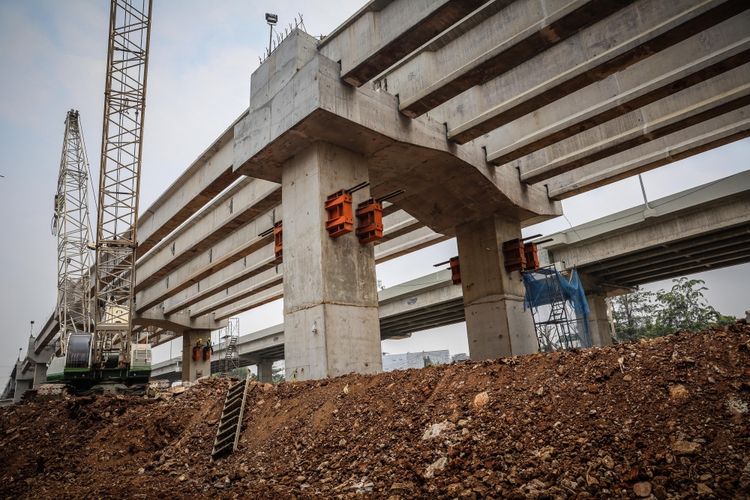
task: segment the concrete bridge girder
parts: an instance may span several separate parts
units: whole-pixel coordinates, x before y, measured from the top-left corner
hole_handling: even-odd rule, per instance
[[[602,79],[635,63],[647,56],[665,49],[747,9],[747,4],[737,1],[716,0],[663,2],[656,0],[641,0],[623,8],[595,25],[572,36],[564,43],[557,44],[534,58],[482,85],[475,87],[435,110],[448,124],[448,136],[453,140],[463,144],[538,109],[551,102]],[[497,103],[487,109],[485,103]]]
[[[227,322],[217,321],[210,317],[193,318],[189,315],[185,313],[180,313],[172,314],[168,316],[155,310],[151,310],[137,315],[133,318],[133,324],[143,327],[154,326],[170,332],[179,333],[190,330],[216,330],[225,327]]]
[[[383,79],[391,93],[399,95],[399,109],[408,116],[415,117],[427,112],[468,90],[510,70],[625,6],[629,1],[552,0],[543,2],[524,0],[514,2],[502,1],[488,2],[448,30],[432,40],[388,70]]]
[[[139,272],[137,279],[137,290],[141,290],[166,276],[175,269],[213,247],[219,242],[252,220],[277,206],[281,200],[281,189],[277,184],[257,179],[242,179],[240,188],[218,203],[212,203],[197,215],[204,215],[200,218],[193,218],[189,230],[180,232],[160,243],[158,250],[138,262]]]
[[[518,169],[524,182],[537,183],[627,150],[639,145],[658,139],[750,104],[750,63],[746,63],[708,80],[676,92],[659,100],[566,139],[543,148],[513,162]]]
[[[737,140],[750,136],[750,105],[740,108],[691,126],[679,131],[591,163],[568,173],[551,178],[546,183],[551,198],[564,199],[596,188],[706,151]]]
[[[552,236],[553,240],[544,247],[551,261],[562,262],[568,267],[575,267],[601,282],[628,287],[698,269],[705,269],[747,259],[747,245],[750,241],[750,172],[743,172],[722,180],[652,202],[648,207],[637,207],[618,214],[616,219],[610,217],[577,227],[575,233],[566,231]]]
[[[750,14],[746,11],[686,40],[653,55],[600,81],[563,97],[490,133],[485,140],[489,161],[497,165],[505,164],[648,104],[670,95],[677,89],[685,89],[747,62],[750,58],[750,36],[744,28],[750,21]]]
[[[333,61],[341,61],[341,75],[343,80],[354,86],[361,86],[398,61],[482,5],[485,0],[470,0],[458,2],[446,0],[431,0],[423,2],[378,0],[369,2],[322,41],[319,46],[321,53]]]

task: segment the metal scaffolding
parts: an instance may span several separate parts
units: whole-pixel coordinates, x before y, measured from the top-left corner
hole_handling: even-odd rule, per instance
[[[91,333],[92,328],[90,272],[91,262],[91,253],[88,247],[90,240],[90,226],[87,191],[89,180],[89,166],[81,130],[78,110],[69,110],[66,115],[65,130],[58,180],[57,192],[54,199],[54,213],[52,221],[52,233],[57,236],[57,298],[56,311],[60,333],[60,354],[66,354],[69,335],[81,333]]]
[[[531,310],[540,351],[547,352],[558,350],[588,347],[592,345],[588,329],[588,305],[575,269],[568,281],[554,266],[550,265],[522,273],[526,291],[526,304]]]

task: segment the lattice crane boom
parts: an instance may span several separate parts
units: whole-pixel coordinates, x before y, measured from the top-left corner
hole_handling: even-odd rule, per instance
[[[90,271],[91,261],[91,253],[88,247],[90,240],[90,227],[87,191],[89,181],[88,170],[88,162],[81,130],[78,110],[69,110],[66,115],[65,130],[58,180],[57,192],[54,201],[54,213],[52,223],[53,234],[57,236],[58,275],[57,286],[58,293],[56,311],[60,332],[60,353],[65,355],[68,345],[68,339],[71,334],[85,333],[90,335],[92,328]]]
[[[93,364],[100,366],[112,364],[114,356],[121,367],[129,363],[134,303],[136,234],[141,164],[152,4],[152,0],[111,0],[108,52],[103,121],[97,220],[96,249],[96,294],[97,314],[93,347]]]

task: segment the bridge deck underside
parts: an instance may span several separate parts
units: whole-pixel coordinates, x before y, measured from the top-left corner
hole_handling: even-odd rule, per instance
[[[608,259],[589,265],[583,266],[579,269],[608,284],[631,287],[677,276],[706,271],[750,262],[750,223],[743,223],[731,227],[642,249],[638,251]]]

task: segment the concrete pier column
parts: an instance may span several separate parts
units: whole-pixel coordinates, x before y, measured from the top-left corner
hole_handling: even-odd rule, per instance
[[[47,371],[48,367],[46,363],[37,362],[34,367],[33,374],[33,388],[35,389],[46,382],[47,378]]]
[[[324,206],[327,196],[369,180],[368,165],[363,157],[330,144],[317,142],[284,164],[282,174],[284,296],[285,363],[287,380],[301,380],[331,377],[353,372],[376,373],[382,369],[375,269],[373,244],[360,245],[354,231],[334,239],[328,236],[325,225],[327,215]],[[370,197],[368,187],[353,193],[353,208]]]
[[[26,371],[25,374],[22,370],[23,361],[18,361],[16,364],[16,372],[14,396],[13,403],[19,403],[26,391],[31,390],[33,386],[33,373],[31,369]]]
[[[471,360],[493,359],[498,357],[537,352],[538,348],[531,312],[523,309],[524,289],[519,272],[506,273],[502,248],[503,242],[520,237],[520,224],[516,221],[497,216],[456,227],[456,232],[460,261],[460,267],[470,355]]]
[[[258,382],[271,383],[273,382],[273,375],[272,371],[274,360],[270,359],[261,359],[257,365]]]
[[[194,361],[193,356],[193,348],[200,339],[204,347],[207,341],[211,338],[211,330],[188,330],[183,333],[182,374],[182,381],[188,381],[193,382],[202,377],[210,376],[211,372],[210,361],[203,361],[202,352],[199,361]]]
[[[606,300],[606,296],[602,294],[587,294],[587,298],[590,310],[589,321],[589,330],[593,346],[603,346],[612,345],[612,335],[608,312],[608,306]]]
[[[33,386],[33,379],[17,379],[15,385],[14,400],[13,398],[14,403],[19,403],[26,391],[31,390]]]

